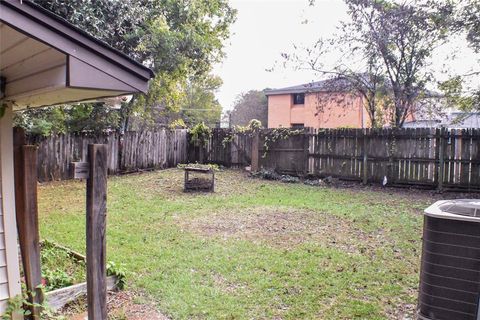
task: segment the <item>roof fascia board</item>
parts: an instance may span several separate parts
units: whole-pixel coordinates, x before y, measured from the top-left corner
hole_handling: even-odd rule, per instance
[[[67,38],[63,38],[49,29],[37,24],[33,21],[25,17],[18,12],[0,6],[0,21],[20,32],[51,47],[52,47],[65,54],[76,58],[118,79],[122,79],[126,83],[137,90],[142,92],[146,92],[148,88],[148,80],[125,68],[122,68],[106,59],[99,58],[97,54],[90,50],[78,45]],[[4,2],[0,0],[0,4]]]
[[[349,90],[335,90],[315,89],[305,89],[289,90],[285,90],[279,89],[277,90],[265,91],[265,95],[269,96],[274,95],[294,94],[303,93],[307,94],[320,93],[345,93],[352,92]]]
[[[303,90],[284,90],[278,89],[280,90],[265,91],[265,95],[269,96],[272,95],[292,94],[301,93],[312,93],[317,91],[309,90],[311,91]]]
[[[80,44],[95,51],[106,58],[116,61],[142,76],[147,80],[154,76],[153,71],[124,54],[99,40],[60,17],[36,4],[28,0],[19,1],[17,0],[1,0],[2,4],[9,6],[14,9],[21,12],[37,22],[44,25],[65,37],[73,39]]]
[[[0,3],[1,8],[0,13],[0,19],[4,22],[17,30],[26,34],[80,60],[84,60],[88,57],[98,56],[102,57],[104,61],[112,65],[109,69],[113,66],[133,74],[147,82],[154,75],[152,71],[146,67],[136,62],[132,59],[81,31],[63,20],[63,24],[59,22],[59,16],[55,19],[51,16],[39,11],[36,6],[27,1],[22,4],[17,0],[2,0]]]
[[[133,92],[137,90],[121,79],[116,78],[74,57],[69,57],[67,62],[68,74],[68,87],[73,87],[96,88],[99,90],[111,90]]]

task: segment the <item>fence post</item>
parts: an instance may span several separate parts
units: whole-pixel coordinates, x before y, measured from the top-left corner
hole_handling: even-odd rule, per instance
[[[304,130],[304,147],[303,145],[304,151],[304,173],[303,171],[304,176],[307,176],[309,173],[309,165],[310,145],[310,135],[312,131],[312,128],[308,128]]]
[[[206,147],[206,143],[203,142],[203,140],[201,140],[198,142],[199,150],[199,163],[204,164],[204,152],[205,152],[204,148]]]
[[[107,296],[106,283],[106,218],[107,196],[107,145],[91,144],[88,147],[88,157],[89,175],[87,181],[86,220],[87,272],[87,291],[88,313],[88,319],[93,320],[107,320],[107,315],[106,300]]]
[[[445,148],[446,130],[443,126],[440,130],[439,139],[438,138],[439,143],[438,162],[438,191],[442,192],[443,190],[444,172],[445,158]]]
[[[363,137],[363,177],[362,181],[365,186],[368,182],[368,160],[367,147],[368,143],[367,130],[369,129],[362,129]]]
[[[124,150],[124,137],[125,133],[123,132],[117,132],[116,134],[117,140],[118,138],[117,144],[118,150],[117,157],[118,155],[117,164],[118,168],[116,173],[118,173],[124,171],[124,165],[125,161],[123,160]]]
[[[16,216],[22,260],[29,302],[37,305],[42,303],[43,299],[42,291],[39,287],[41,284],[41,264],[39,238],[37,187],[37,146],[25,145],[26,141],[24,131],[20,129],[15,130],[14,147],[14,158]],[[41,308],[33,306],[29,306],[31,314],[25,318],[32,319],[40,319],[41,312]]]
[[[257,131],[255,131],[253,137],[252,142],[252,146],[251,165],[251,172],[257,172],[259,169],[259,141],[260,143],[259,134],[261,134]]]
[[[389,183],[394,184],[396,179],[395,178],[394,171],[395,173],[394,166],[394,159],[393,154],[395,151],[395,149],[393,149],[393,145],[396,149],[396,144],[393,143],[395,143],[396,135],[394,129],[388,128],[390,129],[386,129],[386,137],[388,148],[387,152],[388,156],[388,162],[386,175]]]

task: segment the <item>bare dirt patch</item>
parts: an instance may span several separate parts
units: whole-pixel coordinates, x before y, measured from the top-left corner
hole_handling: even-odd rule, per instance
[[[119,318],[124,317],[129,320],[141,320],[145,319],[158,320],[170,320],[166,316],[158,312],[153,303],[148,302],[146,297],[141,294],[128,291],[119,291],[110,296],[109,297],[109,301],[110,314]]]
[[[109,292],[107,297],[108,317],[109,320],[125,320],[142,320],[146,319],[153,320],[169,320],[169,318],[157,311],[153,303],[149,302],[147,298],[141,293],[129,291],[116,291],[114,292]],[[61,310],[61,314],[72,320],[82,320],[87,319],[86,304],[86,298],[81,299],[68,305]]]
[[[405,304],[401,305],[394,311],[390,314],[390,319],[401,320],[411,320],[415,319],[416,305],[414,304]]]
[[[276,246],[287,247],[308,242],[313,242],[335,247],[349,253],[363,253],[377,248],[386,241],[382,232],[365,232],[360,229],[353,227],[351,222],[335,216],[313,211],[288,208],[266,207],[258,207],[232,211],[227,213],[218,213],[195,218],[191,220],[177,219],[177,223],[184,229],[204,237],[214,237],[224,239],[231,239],[246,240],[254,242],[265,242]]]
[[[239,283],[234,283],[229,281],[219,273],[214,273],[212,277],[216,287],[221,289],[223,292],[230,293],[234,293],[237,289],[241,288],[245,288],[245,285],[237,284]]]

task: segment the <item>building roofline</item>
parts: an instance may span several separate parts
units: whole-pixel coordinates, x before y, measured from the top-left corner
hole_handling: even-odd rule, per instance
[[[348,91],[348,79],[344,77],[337,77],[318,81],[314,81],[306,83],[299,85],[275,89],[269,89],[263,90],[267,96],[272,95],[292,94],[299,93],[304,93],[327,92],[339,92]]]
[[[302,93],[332,92],[344,92],[350,90],[348,84],[343,83],[340,81],[345,81],[345,78],[331,78],[333,79],[328,79],[299,85],[275,89],[265,89],[264,92],[266,96]],[[425,89],[425,98],[441,98],[445,95]],[[329,84],[335,82],[335,80],[339,82],[338,86],[334,85],[330,86]]]
[[[297,86],[289,87],[274,89],[268,89],[264,90],[265,95],[269,96],[272,95],[290,94],[301,93],[317,92],[322,91],[322,89],[317,87],[318,88],[314,88],[311,83],[309,84],[305,84]]]
[[[49,29],[62,36],[67,38],[81,46],[103,57],[107,60],[129,71],[135,73],[146,80],[155,77],[153,70],[136,61],[124,53],[114,48],[102,41],[94,37],[83,30],[75,26],[66,20],[29,0],[0,0],[0,6],[5,6],[43,25]],[[122,64],[117,60],[121,60]]]
[[[272,89],[268,90],[265,90],[265,95],[267,96],[276,95],[289,94],[302,93],[315,92],[311,90],[310,91],[297,89],[298,90],[290,89],[292,90],[280,89]]]

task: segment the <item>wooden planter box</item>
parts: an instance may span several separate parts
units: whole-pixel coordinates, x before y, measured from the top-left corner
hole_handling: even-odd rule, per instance
[[[45,299],[47,304],[52,310],[56,311],[60,309],[69,303],[74,301],[83,296],[87,296],[87,282],[83,282],[81,283],[75,284],[67,287],[61,288],[45,293]],[[68,248],[58,244],[50,241],[49,244],[57,248],[66,252],[69,256],[75,260],[80,261],[86,264],[86,257],[83,255]],[[117,289],[118,280],[116,276],[109,276],[106,280],[106,286],[108,291],[111,291]]]
[[[214,171],[210,168],[185,167],[185,171],[184,186],[184,191],[187,192],[203,191],[208,192],[214,192],[214,184],[215,178]]]
[[[83,296],[87,296],[87,282],[76,284],[71,286],[54,290],[46,293],[45,297],[47,304],[52,310],[56,311],[60,309],[69,303],[74,301]],[[117,289],[117,280],[116,276],[107,277],[107,283],[106,281],[107,290],[110,291]]]

